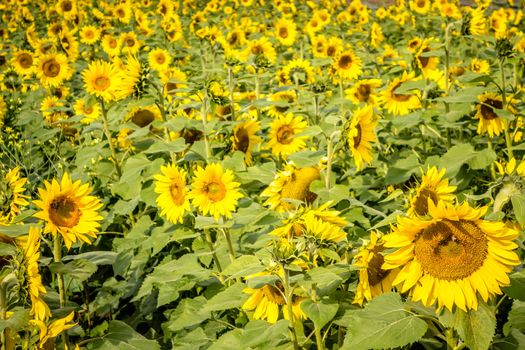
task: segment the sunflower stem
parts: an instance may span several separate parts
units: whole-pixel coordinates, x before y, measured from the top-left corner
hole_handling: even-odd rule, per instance
[[[344,89],[342,79],[339,83],[340,96],[341,102],[341,107],[340,105],[341,110],[340,112],[343,119],[344,121],[345,119],[345,108],[344,93]]]
[[[447,350],[450,349],[450,350],[455,349],[457,341],[454,335],[454,331],[453,328],[448,328],[445,332],[446,337],[447,349]]]
[[[208,102],[208,98],[207,91],[205,91],[204,94],[203,101],[202,99],[201,115],[203,126],[203,135],[205,146],[206,162],[208,163],[210,159],[211,155],[207,129],[207,124]]]
[[[6,320],[7,318],[7,294],[6,285],[2,283],[0,283],[0,320]],[[6,350],[6,338],[5,329],[4,329],[0,332],[0,336],[1,350]]]
[[[234,100],[234,89],[235,87],[232,67],[228,66],[228,79],[230,103],[230,110],[231,120],[235,120]]]
[[[167,118],[165,104],[164,93],[154,84],[152,84],[157,92],[158,93],[159,103],[158,102],[157,106],[159,109],[163,122],[165,123],[167,122]],[[169,129],[166,125],[164,128],[165,138],[166,142],[172,142]],[[175,164],[176,160],[175,154],[171,152],[170,151],[170,156],[173,163]]]
[[[450,23],[446,26],[445,33],[444,43],[445,57],[445,65],[444,69],[445,85],[445,93],[447,97],[450,89],[449,82],[450,57],[450,31],[454,23]],[[447,138],[447,148],[451,148],[451,132],[449,127],[446,128]],[[444,101],[445,111],[448,114],[450,111],[450,107],[448,102]]]
[[[229,252],[229,256],[232,263],[235,259],[235,251],[232,242],[230,233],[228,229],[222,228],[221,229],[226,239],[228,246]]]
[[[314,121],[315,125],[319,125],[320,121],[319,114],[319,97],[316,93],[313,98],[314,116]]]
[[[60,307],[63,308],[66,306],[67,299],[63,276],[61,272],[56,272],[56,275],[59,292],[59,297]],[[55,234],[53,237],[53,259],[55,263],[61,263],[62,255],[62,245],[61,238],[59,234]],[[62,341],[67,349],[68,344],[68,340],[67,336],[65,332],[61,334]]]
[[[224,279],[222,275],[222,268],[219,260],[216,254],[213,240],[208,229],[204,229],[204,233],[206,241],[210,250],[211,251],[213,260],[219,272],[218,277],[221,283],[224,283]]]
[[[107,115],[107,111],[105,107],[104,100],[100,98],[100,104],[102,113],[103,121],[103,129],[108,142],[110,148],[117,173],[119,178],[122,176],[122,172],[121,167],[118,160],[116,151],[114,146],[112,142],[111,133],[109,128],[109,124]]]
[[[499,60],[499,66],[501,81],[502,103],[502,110],[506,110],[507,106],[506,93],[506,81],[504,69],[504,63],[505,57],[501,57]],[[513,156],[512,143],[512,139],[509,132],[510,124],[509,122],[505,121],[505,125],[504,130],[506,144],[508,156],[509,161]]]
[[[492,181],[496,179],[496,174],[495,167],[494,163],[491,163],[490,169]],[[492,142],[490,138],[488,138],[487,143],[488,148],[491,150],[493,150],[493,147]]]
[[[332,164],[333,150],[333,140],[334,134],[332,134],[327,140],[327,160],[326,169],[325,186],[326,190],[330,191],[331,173]]]
[[[292,338],[294,350],[298,350],[300,349],[297,337],[295,319],[293,311],[292,302],[293,290],[291,290],[289,278],[289,272],[286,268],[285,264],[281,263],[283,270],[283,283],[285,298],[286,305],[289,319],[290,323],[290,330],[292,334]]]

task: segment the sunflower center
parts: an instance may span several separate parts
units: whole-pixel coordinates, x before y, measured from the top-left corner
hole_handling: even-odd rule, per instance
[[[156,57],[156,62],[159,64],[164,64],[166,62],[166,58],[165,58],[164,54],[158,54]]]
[[[54,199],[51,203],[49,209],[49,215],[51,222],[57,226],[71,228],[78,224],[81,216],[81,212],[78,207],[76,202],[65,196],[61,196]]]
[[[229,42],[230,45],[235,45],[237,42],[238,38],[238,34],[234,32],[230,37],[228,42]]]
[[[412,95],[394,93],[396,92],[395,91],[402,83],[403,82],[398,82],[392,89],[392,97],[397,101],[404,102],[409,100],[411,96]]]
[[[133,123],[140,127],[144,127],[150,124],[154,121],[155,117],[154,113],[146,109],[142,109],[134,113],[131,119]]]
[[[117,47],[117,41],[114,39],[110,39],[108,44],[110,48],[114,49],[115,48]]]
[[[368,100],[371,93],[371,89],[370,85],[366,84],[363,84],[359,86],[357,90],[357,97],[359,101],[364,102]]]
[[[262,290],[266,298],[270,301],[276,304],[280,305],[284,305],[285,302],[280,291],[277,287],[270,285],[266,285],[262,287]]]
[[[93,113],[93,107],[89,107],[84,109],[84,113],[89,114]]]
[[[184,202],[184,189],[181,183],[175,182],[171,184],[169,189],[171,197],[174,203],[179,206],[183,204]]]
[[[419,55],[418,58],[419,61],[421,66],[423,69],[426,68],[429,62],[430,57],[423,56]],[[422,50],[422,53],[425,53],[430,51],[430,48],[426,47]]]
[[[298,169],[293,172],[291,176],[289,181],[283,186],[281,194],[281,198],[285,199],[285,198],[298,200],[303,201],[307,204],[309,204],[313,202],[317,196],[317,195],[309,190],[310,184],[315,180],[320,179],[320,174],[318,169],[314,167],[308,167],[306,168]]]
[[[44,62],[42,66],[43,72],[45,76],[53,78],[59,75],[60,71],[61,68],[59,63],[55,60],[53,59],[47,60],[49,61]]]
[[[357,131],[356,135],[353,138],[354,148],[357,148],[360,144],[362,136],[362,130],[360,125],[358,123],[355,127],[355,128]]]
[[[95,78],[94,83],[96,89],[99,90],[106,90],[110,85],[110,79],[106,76],[99,76]]]
[[[87,30],[84,34],[87,39],[93,39],[94,37],[94,32],[90,30]]]
[[[438,201],[438,198],[435,192],[432,190],[425,188],[423,188],[418,195],[414,205],[414,209],[417,214],[421,216],[428,214],[428,199],[432,199],[431,200],[435,205]]]
[[[261,46],[260,45],[256,45],[252,47],[251,52],[252,54],[257,55],[264,53],[263,52],[263,50]]]
[[[332,57],[334,56],[336,52],[336,48],[333,46],[329,46],[327,49],[327,53],[326,51],[327,56]]]
[[[277,131],[276,135],[277,141],[281,144],[290,144],[293,140],[294,132],[293,128],[288,125],[282,125]]]
[[[427,0],[417,0],[416,3],[417,7],[421,8],[425,7],[426,1]]]
[[[235,134],[235,148],[240,151],[244,153],[247,153],[249,147],[250,141],[248,132],[245,128],[241,127],[242,128],[239,128]]]
[[[482,117],[486,120],[490,120],[497,119],[498,115],[494,112],[494,108],[498,109],[502,109],[503,106],[502,101],[494,100],[496,99],[491,99],[489,98],[484,101],[480,108]]]
[[[127,38],[125,41],[126,45],[129,47],[133,47],[135,44],[135,40],[132,38]]]
[[[286,27],[281,27],[279,30],[279,36],[282,38],[287,38],[289,34],[288,35],[288,31]]]
[[[376,246],[372,251],[373,257],[369,262],[367,267],[367,271],[368,279],[370,286],[374,286],[382,282],[383,279],[387,277],[390,271],[386,270],[386,271],[381,268],[384,262],[384,258],[381,252],[385,249],[381,246]]]
[[[352,57],[349,55],[342,55],[339,60],[338,63],[339,68],[343,69],[347,69],[351,67],[352,63]]]
[[[468,277],[481,268],[488,254],[488,242],[485,234],[474,222],[464,220],[452,221],[446,220],[432,224],[420,233],[416,239],[414,251],[417,261],[419,261],[424,272],[436,278],[447,280],[456,280]]]
[[[215,181],[216,182],[211,182],[206,184],[204,187],[204,191],[209,199],[213,202],[218,202],[225,198],[226,194],[226,189],[225,185],[221,182]]]
[[[21,67],[25,69],[26,69],[32,66],[33,62],[32,56],[31,55],[26,53],[22,53],[18,58],[18,61]]]
[[[116,12],[117,16],[121,18],[124,18],[125,17],[125,13],[123,9],[118,9]]]
[[[64,1],[63,3],[62,1],[61,7],[64,12],[68,12],[71,11],[73,7],[71,2],[69,1]]]

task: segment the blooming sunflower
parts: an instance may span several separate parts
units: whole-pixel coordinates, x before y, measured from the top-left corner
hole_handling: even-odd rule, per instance
[[[50,233],[53,235],[60,234],[63,238],[67,248],[70,249],[71,245],[77,241],[82,241],[90,244],[90,238],[95,238],[100,226],[99,222],[102,218],[98,211],[103,205],[97,197],[89,195],[92,190],[89,184],[81,184],[80,180],[72,182],[69,174],[65,173],[62,178],[60,183],[54,178],[51,182],[44,181],[45,188],[38,188],[40,199],[32,201],[41,211],[37,212],[34,216],[45,221],[44,233]]]
[[[177,168],[175,164],[169,164],[166,166],[161,166],[161,174],[154,175],[155,181],[155,192],[160,195],[156,199],[158,207],[161,209],[161,215],[166,216],[169,221],[175,224],[177,222],[182,223],[185,212],[190,211],[190,206],[188,198],[186,195],[186,172],[182,169]]]
[[[41,82],[45,86],[51,86],[55,87],[60,85],[63,81],[70,78],[70,68],[68,64],[68,58],[63,54],[48,53],[50,54],[42,54],[38,60],[36,71],[37,75]]]
[[[384,38],[383,32],[381,27],[378,23],[374,22],[373,22],[371,27],[370,34],[370,41],[372,46],[376,48],[378,48],[383,41],[385,37]]]
[[[402,268],[393,283],[403,293],[409,291],[413,301],[421,301],[426,307],[437,303],[440,310],[443,306],[452,311],[454,305],[465,311],[478,308],[478,293],[485,302],[493,295],[502,293],[500,287],[510,284],[508,275],[513,266],[520,265],[520,259],[514,251],[518,246],[514,241],[520,233],[501,222],[486,221],[479,218],[486,212],[487,208],[473,209],[466,203],[456,206],[443,202],[436,204],[429,202],[429,219],[399,217],[392,233],[384,237],[384,247],[397,249],[384,257],[385,261],[382,267],[384,270]]]
[[[429,205],[429,201],[436,205],[440,201],[452,203],[455,197],[453,193],[456,189],[456,186],[450,186],[448,179],[444,178],[447,169],[442,169],[439,171],[435,166],[428,169],[426,175],[421,168],[422,176],[422,181],[409,197],[409,204],[408,215],[412,217],[415,216],[424,216],[428,214]]]
[[[119,99],[121,93],[118,90],[122,77],[120,70],[111,63],[100,60],[97,60],[90,63],[87,69],[82,72],[85,87],[87,92],[98,97],[102,98],[106,101],[110,101]]]
[[[486,60],[475,58],[471,59],[470,68],[473,72],[480,74],[490,74],[490,63]]]
[[[275,35],[278,40],[282,45],[287,46],[292,46],[296,38],[297,33],[296,24],[291,20],[283,17],[277,20],[275,24]]]
[[[218,221],[221,216],[228,218],[232,217],[231,213],[236,209],[238,199],[242,198],[243,196],[239,189],[240,184],[234,181],[234,174],[230,169],[224,170],[219,163],[206,165],[206,168],[198,167],[192,180],[192,188],[187,197],[191,200],[193,205],[204,215],[210,214]]]
[[[97,27],[90,25],[82,27],[82,28],[80,32],[80,41],[85,44],[92,45],[96,43],[100,38],[101,32]]]
[[[425,39],[420,46],[418,51],[415,56],[415,60],[419,68],[422,72],[425,77],[426,77],[437,69],[439,64],[439,57],[435,56],[428,56],[431,52],[430,41],[433,39]]]
[[[80,98],[75,101],[74,108],[75,114],[80,115],[84,116],[80,123],[89,124],[96,120],[100,117],[100,109],[97,103],[89,103],[87,99]]]
[[[49,318],[51,314],[49,307],[42,299],[42,295],[46,294],[46,290],[42,283],[41,276],[39,273],[38,265],[38,261],[40,257],[40,228],[34,227],[35,226],[29,228],[29,233],[27,241],[25,244],[24,253],[24,261],[30,298],[32,304],[31,313],[34,319],[43,321]]]
[[[484,13],[485,8],[480,6],[473,10],[466,16],[464,20],[467,25],[467,34],[472,35],[483,35],[487,34],[488,29],[487,25],[487,21],[486,17]]]
[[[121,42],[120,38],[115,38],[113,35],[107,34],[103,36],[102,43],[102,49],[107,53],[109,57],[113,57],[119,55],[121,47]]]
[[[310,204],[315,200],[316,194],[308,190],[313,181],[320,179],[320,171],[318,167],[313,167],[297,168],[290,163],[286,165],[284,170],[278,173],[272,182],[261,194],[262,197],[269,197],[263,204],[273,210],[280,212],[291,210],[296,208],[296,204],[289,200],[300,201]]]
[[[385,248],[378,232],[371,232],[369,241],[366,245],[362,246],[360,250],[354,257],[354,266],[359,268],[359,282],[355,292],[354,303],[362,305],[365,300],[368,301],[377,296],[391,291],[393,287],[392,283],[398,274],[399,269],[387,270],[383,270],[382,266],[384,262],[383,252]]]
[[[264,36],[256,40],[249,40],[247,44],[247,48],[244,54],[247,58],[251,55],[256,57],[261,56],[267,59],[270,63],[274,63],[276,60],[276,51],[271,42]]]
[[[494,137],[494,135],[499,135],[506,128],[505,119],[499,116],[495,111],[495,109],[500,110],[503,108],[502,97],[489,92],[478,96],[480,102],[476,106],[476,111],[475,118],[480,120],[479,121],[477,130],[478,134],[488,133],[490,137]]]
[[[16,73],[23,76],[28,76],[34,73],[34,66],[35,60],[32,52],[25,50],[19,50],[13,54],[13,59],[12,57],[11,63]]]
[[[25,190],[24,186],[28,180],[20,176],[20,171],[19,167],[15,167],[4,174],[0,180],[0,224],[4,224],[11,223],[21,211],[22,207],[29,205],[30,204],[26,199],[29,197],[23,194]]]
[[[126,54],[133,55],[137,54],[142,44],[137,37],[137,35],[132,31],[133,32],[123,33],[121,34],[120,39],[122,43],[122,52]]]
[[[353,79],[360,75],[362,71],[362,62],[360,58],[356,56],[352,50],[347,49],[339,53],[334,59],[333,66],[336,72],[340,78],[347,79]]]
[[[378,100],[378,94],[373,90],[381,86],[382,82],[380,79],[362,79],[364,80],[359,80],[350,88],[345,91],[346,97],[350,99],[354,104],[365,103],[371,106],[377,106],[379,101]]]
[[[167,70],[161,71],[159,75],[164,87],[164,93],[169,97],[179,94],[182,95],[182,93],[177,89],[183,89],[187,86],[185,83],[187,80],[187,76],[184,72],[177,68],[170,68]]]
[[[300,116],[294,117],[293,113],[288,113],[284,116],[278,116],[271,124],[271,129],[269,134],[270,138],[266,147],[271,150],[273,154],[285,158],[289,155],[294,153],[306,147],[305,141],[308,137],[298,136],[295,135],[307,128],[307,122],[303,120]]]
[[[366,107],[356,110],[350,123],[348,130],[347,140],[358,171],[362,170],[366,164],[369,164],[372,160],[371,143],[376,142],[376,137],[374,130],[378,122],[375,118],[372,108],[373,107],[367,106]]]
[[[410,110],[416,109],[421,107],[420,94],[419,90],[413,93],[396,93],[396,89],[400,87],[404,82],[413,81],[414,79],[414,74],[413,72],[409,74],[405,71],[402,76],[403,77],[393,79],[388,85],[386,89],[381,94],[381,101],[385,108],[391,113],[395,115],[404,115],[408,114]]]
[[[151,68],[152,68],[160,72],[165,70],[168,69],[172,59],[168,51],[165,50],[161,48],[157,48],[153,50],[148,54],[148,62]]]
[[[431,5],[431,4],[430,0],[414,0],[409,2],[409,5],[412,10],[417,13],[422,14],[426,14],[430,11]]]
[[[261,142],[261,138],[255,134],[260,130],[260,122],[255,120],[247,120],[240,123],[235,126],[233,132],[233,150],[239,150],[245,154],[245,162],[248,166],[252,165],[252,154],[254,146]]]

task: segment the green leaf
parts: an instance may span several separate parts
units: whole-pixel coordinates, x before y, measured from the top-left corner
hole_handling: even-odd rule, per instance
[[[456,309],[456,317],[460,317],[456,321],[456,325],[455,327],[459,335],[470,350],[483,350],[488,349],[492,341],[495,331],[496,326],[495,307],[486,304],[482,302],[479,305],[477,310],[469,310],[467,313]]]
[[[0,224],[0,233],[8,236],[14,238],[24,235],[27,235],[29,231],[30,225],[27,224],[23,225],[4,225]]]
[[[334,303],[325,303],[324,301],[316,302],[308,299],[301,302],[301,309],[305,314],[308,318],[312,320],[314,324],[316,329],[321,329],[329,322],[333,319],[337,312],[339,305]]]
[[[111,265],[115,263],[118,253],[109,251],[91,251],[93,252],[80,253],[82,254],[64,256],[61,261],[65,261],[81,259],[89,261],[97,265]]]
[[[511,197],[511,200],[516,219],[521,226],[525,226],[525,195],[520,194],[516,194]]]
[[[316,151],[304,150],[295,153],[289,156],[289,160],[294,162],[295,165],[300,168],[314,166],[318,164],[321,159],[326,153],[323,151]]]
[[[237,258],[231,263],[229,264],[223,272],[224,275],[230,276],[229,279],[244,277],[264,270],[265,267],[263,266],[258,258],[252,255],[244,255]]]
[[[420,165],[417,156],[414,154],[412,154],[406,158],[400,159],[393,164],[388,170],[385,179],[386,184],[396,184],[404,182],[408,180],[412,174],[416,173]]]
[[[441,168],[445,168],[447,171],[447,177],[454,177],[459,171],[462,165],[468,162],[477,155],[477,153],[471,144],[458,144],[449,149],[440,159],[439,166]]]
[[[468,164],[471,169],[476,170],[486,169],[488,167],[498,158],[494,150],[487,148],[480,151],[475,152],[474,156],[467,161]]]
[[[163,328],[173,332],[176,332],[186,328],[198,325],[211,317],[211,312],[204,309],[206,302],[206,300],[202,295],[193,299],[183,299],[177,307],[176,309],[171,311],[169,317],[169,321],[163,324]]]
[[[149,154],[165,152],[170,153],[176,153],[184,151],[186,147],[184,138],[179,138],[175,140],[168,142],[163,141],[163,142],[158,141],[153,143],[148,149],[143,152]]]
[[[517,300],[514,300],[511,311],[509,313],[508,318],[508,322],[509,326],[510,326],[521,331],[525,331],[525,302]]]
[[[109,323],[108,333],[101,339],[92,342],[88,348],[92,350],[112,350],[116,349],[123,350],[160,350],[159,344],[154,340],[149,340],[134,330],[130,326],[123,322],[116,320],[114,320]]]
[[[510,286],[502,288],[503,290],[510,298],[517,299],[521,301],[525,301],[525,293],[523,292],[525,289],[525,270],[521,270],[523,271],[516,272],[509,275],[510,281]]]
[[[407,312],[399,294],[395,293],[388,293],[379,296],[368,303],[365,309],[347,312],[350,316],[351,321],[348,325],[348,331],[342,349],[354,350],[367,349],[380,349],[400,347],[410,344],[422,338],[428,328],[427,323],[411,313]]]
[[[97,271],[97,265],[87,260],[82,259],[78,259],[66,264],[60,263],[58,262],[54,262],[49,265],[49,268],[52,273],[61,273],[66,275],[71,278],[82,282],[86,280]]]
[[[235,283],[229,287],[209,299],[204,307],[205,310],[210,311],[217,311],[240,307],[248,297],[249,294],[243,293],[243,289],[247,287],[242,283]]]
[[[15,256],[17,252],[16,247],[13,245],[5,243],[0,242],[0,257]]]
[[[12,315],[6,320],[0,320],[0,332],[4,331],[7,327],[14,331],[17,331],[21,329],[26,326],[29,322],[30,317],[29,316],[29,310],[21,308],[16,308],[9,311],[13,311],[13,315]]]

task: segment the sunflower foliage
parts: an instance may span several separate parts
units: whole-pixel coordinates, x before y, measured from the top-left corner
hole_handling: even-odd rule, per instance
[[[23,349],[422,349],[525,349],[525,274],[523,270],[523,232],[525,225],[524,95],[525,41],[522,2],[477,0],[468,5],[452,0],[400,0],[378,5],[372,1],[187,0],[97,1],[87,0],[5,1],[0,6],[0,315],[0,350]]]

